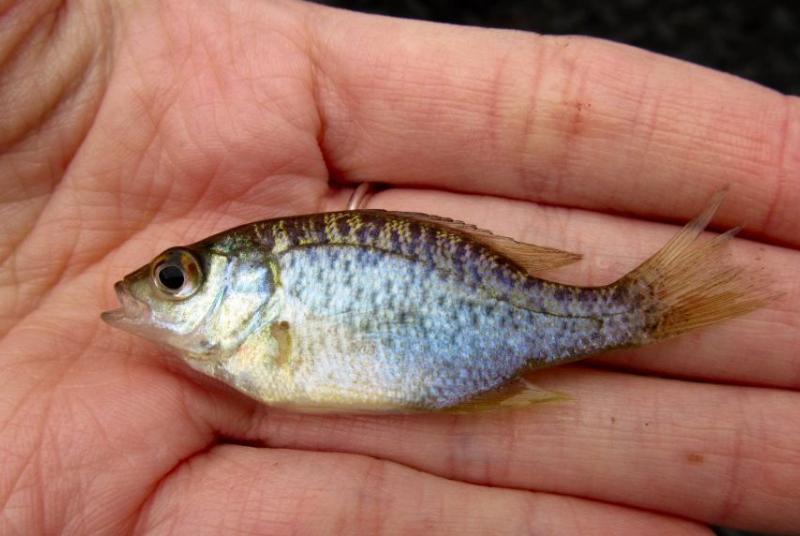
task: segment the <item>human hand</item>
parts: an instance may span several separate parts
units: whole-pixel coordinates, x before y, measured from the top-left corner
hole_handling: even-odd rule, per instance
[[[386,19],[284,1],[69,3],[30,0],[11,5],[0,20],[0,61],[2,265],[0,279],[0,533],[234,532],[365,533],[704,533],[706,522],[781,533],[798,529],[800,495],[800,217],[800,103],[739,79],[631,48],[587,38],[554,37]],[[369,198],[369,206],[450,216],[527,241],[582,252],[587,259],[552,276],[572,283],[603,284],[626,272],[666,242],[680,225],[701,209],[714,191],[732,185],[715,226],[746,225],[747,233],[731,245],[737,264],[762,265],[785,295],[759,312],[654,346],[621,352],[537,374],[537,384],[572,395],[571,401],[518,411],[465,416],[442,415],[361,417],[297,415],[260,406],[220,385],[188,378],[159,347],[101,324],[98,313],[115,305],[111,283],[170,245],[191,242],[237,224],[281,215],[343,209],[353,188],[330,183],[331,176],[344,182],[381,181],[392,187]]]

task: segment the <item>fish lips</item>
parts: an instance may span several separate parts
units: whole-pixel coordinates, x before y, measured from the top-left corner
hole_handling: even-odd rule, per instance
[[[123,281],[119,281],[115,283],[114,288],[121,306],[122,307],[101,313],[101,319],[110,325],[119,328],[130,331],[138,331],[136,328],[145,324],[150,317],[151,313],[149,306],[145,303],[137,299],[131,294]]]

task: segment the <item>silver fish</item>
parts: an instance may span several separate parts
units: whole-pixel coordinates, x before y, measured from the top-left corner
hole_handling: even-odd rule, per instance
[[[115,285],[122,307],[101,317],[110,324],[157,342],[179,354],[189,365],[264,403],[307,411],[368,412],[467,411],[525,405],[548,398],[523,378],[529,370],[577,360],[606,349],[642,345],[752,311],[768,301],[768,293],[722,261],[720,251],[736,230],[703,241],[697,240],[723,199],[720,193],[706,210],[646,262],[611,285],[591,288],[558,284],[535,277],[535,273],[579,260],[579,255],[517,242],[463,223],[422,214],[359,210],[276,219],[241,226],[188,246],[169,249]]]

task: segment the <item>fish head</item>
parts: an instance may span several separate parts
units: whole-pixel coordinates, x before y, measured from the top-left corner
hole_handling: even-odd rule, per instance
[[[101,318],[110,325],[161,344],[195,360],[218,359],[242,342],[254,327],[254,319],[270,299],[273,287],[269,264],[257,256],[216,250],[212,247],[189,247],[169,248],[146,265],[127,275],[114,286],[121,308],[102,313]]]

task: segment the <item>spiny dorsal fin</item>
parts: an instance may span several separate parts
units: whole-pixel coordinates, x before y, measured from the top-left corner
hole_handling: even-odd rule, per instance
[[[469,236],[473,240],[510,259],[531,274],[564,266],[578,261],[582,258],[581,254],[564,251],[553,248],[519,242],[513,239],[495,234],[491,232],[463,222],[446,218],[419,213],[401,212],[392,212],[392,214],[425,223],[441,226]]]
[[[501,410],[510,410],[517,409],[540,403],[569,400],[568,396],[562,393],[546,390],[531,383],[523,378],[519,378],[498,389],[484,393],[458,405],[442,410],[444,413],[463,414]]]

